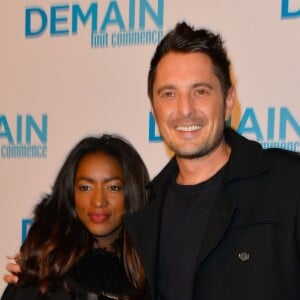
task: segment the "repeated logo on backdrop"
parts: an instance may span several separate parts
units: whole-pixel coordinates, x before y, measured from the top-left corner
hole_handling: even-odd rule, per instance
[[[242,114],[237,129],[238,132],[243,135],[260,142],[263,148],[281,148],[293,151],[300,152],[300,124],[292,113],[288,107],[281,107],[277,108],[273,107],[269,107],[262,121],[257,115],[255,109],[251,107],[247,107]],[[149,142],[156,142],[163,141],[159,133],[153,114],[150,111],[149,118]],[[288,136],[296,136],[294,140],[288,138]]]
[[[237,130],[240,134],[254,138],[256,140],[262,144],[263,148],[281,148],[292,151],[300,152],[300,123],[296,119],[295,114],[294,116],[288,107],[269,107],[265,113],[265,115],[261,121],[258,117],[253,107],[249,107],[245,109],[238,126]],[[295,139],[287,138],[295,135]],[[263,122],[265,126],[260,126]]]
[[[283,19],[287,19],[300,18],[300,7],[299,0],[282,0],[281,5],[281,18]]]
[[[48,115],[46,114],[39,116],[17,114],[16,116],[10,117],[0,114],[0,158],[5,159],[43,159],[47,157],[47,146],[48,124]]]
[[[157,44],[161,39],[163,35],[164,11],[164,0],[146,1],[148,0],[135,0],[117,1],[110,1],[92,2],[87,6],[79,3],[63,4],[55,4],[45,7],[41,7],[40,5],[27,7],[25,10],[25,34],[26,38],[39,38],[46,34],[52,37],[73,35],[77,35],[80,29],[90,30],[90,47],[95,48],[122,47],[133,46],[143,46],[153,44]]]
[[[33,222],[33,220],[29,218],[24,218],[26,219],[22,219],[21,224],[21,242],[22,244],[25,240],[27,236],[29,230]]]

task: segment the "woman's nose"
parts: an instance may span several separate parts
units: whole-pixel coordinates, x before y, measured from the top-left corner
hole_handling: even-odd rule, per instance
[[[108,202],[104,191],[101,189],[97,189],[94,194],[93,196],[92,203],[95,207],[103,207],[107,206]]]

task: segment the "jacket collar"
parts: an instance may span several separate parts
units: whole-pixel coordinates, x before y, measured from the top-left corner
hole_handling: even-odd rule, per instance
[[[221,188],[222,192],[217,198],[208,226],[206,235],[204,236],[203,245],[198,258],[199,265],[205,258],[216,246],[224,234],[229,225],[231,219],[237,206],[236,197],[231,188],[234,187],[234,182],[242,179],[252,177],[267,171],[268,167],[261,145],[256,142],[248,140],[235,132],[233,129],[225,128],[225,140],[230,145],[232,150]],[[124,224],[131,236],[141,258],[150,286],[153,299],[157,298],[157,276],[158,248],[160,228],[161,216],[164,199],[170,182],[173,175],[178,173],[178,165],[174,156],[170,161],[156,177],[152,181],[150,185],[151,191],[151,201],[148,205],[137,212],[124,217]]]
[[[254,141],[251,141],[236,133],[234,130],[227,128],[225,131],[225,140],[231,147],[231,153],[224,176],[223,181],[219,190],[219,194],[216,199],[202,244],[198,258],[198,266],[205,258],[217,245],[224,235],[228,227],[238,205],[239,186],[234,185],[241,180],[257,176],[266,172],[270,167],[268,161],[260,144]]]
[[[231,154],[226,175],[226,183],[236,179],[248,178],[265,172],[269,167],[261,145],[255,141],[248,140],[236,132],[231,128],[225,128],[225,140],[232,148]],[[152,196],[161,196],[167,188],[172,176],[178,172],[178,167],[175,156],[170,161],[152,181],[150,185]]]
[[[261,146],[258,142],[249,140],[235,132],[232,128],[225,128],[225,139],[227,143],[231,146],[231,155],[229,160],[227,173],[225,177],[227,183],[233,180],[239,179],[250,178],[256,176],[265,172],[269,169],[269,165],[264,152]]]

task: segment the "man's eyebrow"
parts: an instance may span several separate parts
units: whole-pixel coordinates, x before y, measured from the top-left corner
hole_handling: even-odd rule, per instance
[[[192,84],[191,83],[191,88],[205,87],[211,90],[213,89],[213,87],[210,83],[204,82],[196,82]],[[171,89],[170,90],[177,88],[173,85],[171,84],[167,84],[163,86],[158,89],[156,94],[158,95],[159,94],[165,90]]]
[[[163,91],[169,89],[174,89],[175,87],[175,86],[171,84],[166,84],[168,85],[165,85],[161,87],[157,90],[157,94],[159,94]]]
[[[211,90],[213,89],[213,87],[210,83],[204,82],[197,82],[192,84],[192,88],[203,87],[205,87]]]

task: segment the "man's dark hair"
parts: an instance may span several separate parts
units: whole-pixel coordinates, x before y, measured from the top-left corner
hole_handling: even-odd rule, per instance
[[[177,24],[175,28],[168,33],[161,41],[157,47],[151,61],[150,68],[148,75],[148,95],[152,102],[153,100],[153,86],[156,74],[157,65],[160,61],[167,53],[172,52],[187,53],[198,52],[206,54],[211,59],[214,69],[215,74],[220,81],[224,98],[225,98],[232,84],[230,76],[230,62],[223,44],[224,43],[220,35],[212,32],[206,29],[195,29],[184,22]]]

